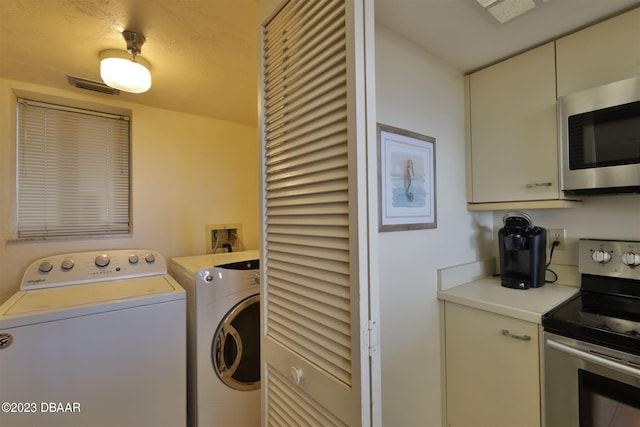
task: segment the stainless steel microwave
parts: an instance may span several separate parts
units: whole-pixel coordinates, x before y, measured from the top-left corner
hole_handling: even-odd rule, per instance
[[[559,129],[561,145],[560,161],[561,165],[561,190],[574,194],[592,194],[640,192],[640,76],[564,96],[559,99],[558,104]]]

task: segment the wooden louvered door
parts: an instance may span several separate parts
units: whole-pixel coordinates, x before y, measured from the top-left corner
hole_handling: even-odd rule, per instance
[[[366,141],[364,115],[364,76],[358,79],[357,70],[364,74],[364,52],[357,52],[356,45],[363,46],[363,1],[309,0],[290,0],[263,26],[263,89],[262,100],[263,170],[263,334],[262,336],[264,425],[357,426],[371,424],[371,388],[369,348],[369,315],[366,196]]]

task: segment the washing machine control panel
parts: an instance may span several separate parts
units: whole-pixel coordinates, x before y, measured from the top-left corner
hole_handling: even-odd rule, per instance
[[[255,289],[259,293],[260,278],[259,259],[250,260],[218,265],[214,267],[204,269],[197,271],[198,281],[208,289],[212,298],[217,300],[238,292],[242,292]]]
[[[204,282],[216,285],[231,280],[235,280],[235,283],[250,287],[260,285],[260,275],[259,270],[249,271],[222,271],[219,269],[213,268],[211,272],[207,270],[201,273]]]
[[[20,289],[24,290],[71,285],[158,275],[167,274],[166,264],[162,255],[154,251],[142,249],[116,249],[117,250],[80,252],[55,255],[40,259],[30,264],[23,276]]]

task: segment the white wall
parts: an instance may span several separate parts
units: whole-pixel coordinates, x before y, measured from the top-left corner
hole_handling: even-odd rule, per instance
[[[461,72],[380,25],[376,29],[376,98],[378,122],[436,138],[437,229],[380,233],[378,237],[381,306],[382,424],[386,426],[441,426],[439,315],[437,297],[437,269],[491,257],[493,248],[491,213],[470,213],[466,211],[464,110],[463,76]]]
[[[126,104],[103,95],[86,95],[79,90],[65,91],[0,79],[0,303],[16,291],[22,274],[27,265],[38,258],[57,253],[115,248],[147,248],[159,251],[165,257],[200,254],[205,252],[205,224],[242,223],[244,249],[258,248],[258,149],[256,127],[133,104]],[[15,89],[69,99],[76,102],[89,102],[132,110],[132,157],[133,235],[125,237],[23,241],[10,241],[10,218],[13,213],[15,133],[14,118]]]

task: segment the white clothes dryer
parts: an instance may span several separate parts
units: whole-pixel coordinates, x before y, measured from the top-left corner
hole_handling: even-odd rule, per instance
[[[247,427],[260,426],[260,291],[259,252],[255,250],[229,253],[171,258],[169,262],[169,273],[187,290],[188,335],[187,342],[187,389],[187,417],[189,427]]]
[[[84,426],[103,427],[124,426],[173,427],[186,425],[186,292],[167,273],[165,261],[158,252],[131,249],[100,252],[85,252],[56,255],[38,260],[30,265],[24,273],[19,291],[0,306],[0,426]]]

